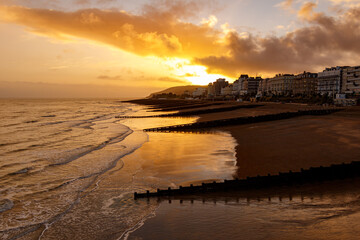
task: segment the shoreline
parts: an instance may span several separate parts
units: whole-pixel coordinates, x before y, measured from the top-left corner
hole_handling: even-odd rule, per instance
[[[226,239],[236,239],[240,236],[245,239],[301,239],[321,239],[326,232],[326,239],[338,239],[340,233],[344,235],[354,236],[353,229],[351,222],[357,222],[360,218],[360,214],[346,214],[354,211],[355,207],[351,204],[358,201],[357,194],[359,179],[348,179],[319,183],[312,183],[296,186],[283,186],[266,189],[257,189],[244,192],[230,191],[209,193],[200,195],[163,197],[154,217],[146,220],[145,224],[129,234],[129,239],[166,239],[183,237],[185,231],[188,239],[213,239],[219,232],[223,238],[224,231],[227,235]],[[231,135],[237,144],[235,148],[236,156],[236,173],[233,177],[265,175],[272,173],[294,171],[322,165],[327,166],[360,159],[360,107],[346,109],[342,111],[323,116],[303,116],[287,119],[223,127],[211,128]],[[253,116],[308,109],[312,107],[299,104],[267,104],[253,109],[243,108],[230,111],[195,115],[199,117],[197,122],[209,121],[240,117]],[[329,230],[333,229],[334,223],[338,226],[338,232]],[[199,229],[204,229],[201,236],[197,235]],[[345,210],[344,214],[338,212],[339,207]],[[146,199],[139,199],[138,202],[146,202]],[[209,226],[215,231],[209,231]],[[321,226],[320,230],[315,226]]]
[[[333,164],[349,163],[360,159],[360,128],[359,124],[360,114],[359,108],[347,117],[349,111],[339,112],[324,116],[303,116],[291,119],[287,119],[270,122],[257,123],[248,125],[219,128],[219,129],[230,132],[237,142],[236,151],[237,164],[238,168],[237,176],[240,178],[249,176],[253,177],[258,175],[277,174],[280,172],[298,171],[302,168],[307,169],[311,167],[329,166]]]
[[[311,167],[328,166],[332,164],[350,163],[360,158],[360,127],[358,123],[360,119],[360,107],[350,107],[342,111],[324,116],[302,116],[289,119],[277,120],[269,122],[262,122],[243,125],[216,127],[212,129],[228,132],[237,141],[236,152],[237,165],[238,169],[235,177],[241,178],[252,177],[259,175],[276,174],[280,172],[298,171],[302,168],[307,169]],[[207,109],[213,108],[213,106],[205,106],[201,108],[196,107],[199,118],[196,122],[202,122],[226,119],[237,117],[257,116],[267,114],[276,114],[284,112],[291,112],[306,109],[311,109],[315,107],[302,104],[257,103],[263,105],[255,108],[241,108],[228,111],[224,111],[205,113]],[[156,100],[156,106],[153,110],[181,104],[184,101],[178,102],[175,100]],[[222,104],[215,107],[217,108],[224,108],[237,103],[231,102],[225,102]],[[187,106],[191,107],[191,102],[187,101]],[[151,100],[145,100],[149,103],[155,104]],[[184,111],[179,110],[179,116]],[[207,101],[202,103],[206,105]],[[187,108],[187,111],[192,111]],[[244,105],[247,103],[240,103]]]

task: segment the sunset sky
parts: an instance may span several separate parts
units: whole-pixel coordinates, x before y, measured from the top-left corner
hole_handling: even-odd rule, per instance
[[[314,1],[292,0],[209,0],[203,1],[147,0],[0,0],[0,97],[144,97],[153,92],[172,86],[195,84],[205,85],[223,76],[232,83],[241,73],[268,77],[278,73],[298,73],[304,70],[318,72],[329,66],[344,65],[360,65],[360,0],[322,0]]]

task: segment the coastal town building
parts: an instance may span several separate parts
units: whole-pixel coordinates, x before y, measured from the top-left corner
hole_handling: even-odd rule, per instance
[[[243,91],[243,85],[246,78],[247,80],[248,76],[249,75],[241,75],[238,79],[234,81],[232,85],[233,85],[233,88],[232,95],[237,96],[241,95],[241,91]]]
[[[343,69],[342,78],[342,93],[344,93],[350,97],[351,96],[359,96],[360,94],[360,66],[353,66],[355,67],[350,67]]]
[[[257,94],[258,97],[264,96],[265,94],[269,92],[268,89],[268,81],[269,79],[267,78],[265,79],[261,79],[259,82],[259,84]]]
[[[244,74],[243,74],[238,78],[239,84],[239,86],[238,91],[239,95],[243,95],[247,94],[247,89],[246,91],[247,86],[246,85],[246,81],[249,77],[248,75]]]
[[[214,82],[209,84],[208,87],[208,97],[213,97],[220,96],[221,94],[221,89],[229,85],[229,83],[223,78],[219,78]]]
[[[260,97],[269,95],[280,95],[284,96],[305,95],[309,96],[317,94],[331,96],[334,102],[344,105],[349,105],[351,100],[351,104],[355,103],[358,104],[360,97],[360,66],[355,66],[351,67],[345,66],[339,66],[335,67],[327,68],[318,73],[304,72],[296,75],[292,74],[278,74],[271,78],[262,79],[261,77],[250,77],[246,74],[243,74],[230,85],[224,78],[217,79],[215,82],[209,84],[207,88],[207,94],[208,98],[230,99],[231,98],[244,96],[247,98],[253,96]],[[206,89],[202,88],[202,90],[199,89],[197,93],[194,92],[193,97],[206,95]]]
[[[340,106],[353,106],[357,104],[357,99],[355,98],[348,98],[347,99],[346,94],[342,93],[343,94],[336,94],[336,96],[334,100],[334,104]]]
[[[202,97],[206,95],[206,91],[208,91],[204,88],[201,87],[197,88],[193,91],[192,96],[195,98]]]
[[[215,87],[214,89],[213,83],[209,83],[208,86],[207,91],[209,99],[210,98],[211,98],[215,96]]]
[[[295,77],[293,74],[278,74],[274,77],[269,79],[267,83],[268,85],[268,92],[276,95],[285,95],[292,94],[293,92],[293,85]]]
[[[299,94],[308,95],[312,95],[317,93],[317,89],[318,81],[317,77],[318,75],[317,73],[303,72],[303,73],[296,75],[293,82],[293,94],[295,95]]]
[[[262,79],[261,77],[255,77],[257,78],[251,77],[246,80],[247,84],[247,89],[246,89],[248,94],[256,94],[258,90],[259,86],[259,84]]]
[[[335,95],[342,92],[342,87],[343,83],[342,82],[343,74],[343,70],[349,67],[342,67],[339,66],[335,67],[327,68],[321,72],[318,73],[318,83],[317,92],[321,94],[322,95],[326,94],[335,98]]]
[[[229,83],[225,80],[227,79],[221,78],[218,79],[213,83],[215,91],[215,94],[216,96],[221,95],[221,89],[229,85]]]
[[[221,96],[233,96],[233,85],[229,85],[221,89]]]
[[[235,96],[239,96],[240,94],[241,86],[242,84],[240,80],[238,79],[234,81],[232,85],[233,87],[232,95]]]
[[[257,93],[259,85],[259,83],[261,80],[261,78],[259,77],[253,78],[255,77],[249,77],[248,75],[242,74],[233,84],[233,95],[238,96],[238,95],[255,94]]]

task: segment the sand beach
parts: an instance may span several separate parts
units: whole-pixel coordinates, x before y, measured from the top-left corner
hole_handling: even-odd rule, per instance
[[[356,239],[356,228],[353,223],[359,222],[360,216],[359,212],[360,206],[358,195],[359,179],[342,180],[318,183],[245,191],[227,191],[219,193],[212,193],[178,196],[163,199],[159,207],[151,218],[146,221],[143,226],[130,234],[128,239],[200,239],[212,239],[217,238],[238,239]],[[232,178],[243,178],[260,175],[275,174],[281,172],[298,171],[312,167],[327,166],[334,164],[349,163],[360,159],[360,107],[351,107],[335,113],[319,116],[303,116],[287,119],[246,124],[220,127],[211,130],[227,132],[236,140],[236,169]],[[229,111],[206,113],[197,115],[197,121],[202,122],[241,117],[266,115],[310,109],[320,109],[320,106],[310,106],[302,104],[256,103],[262,105],[254,108],[241,108]],[[249,103],[226,102],[220,105],[204,106],[203,109],[212,108],[226,108],[226,106]],[[169,101],[167,105],[176,105],[175,101]],[[156,102],[157,108],[161,108],[161,103]],[[193,111],[188,108],[180,111]],[[138,199],[139,203],[147,199]]]
[[[349,107],[333,114],[321,116],[302,116],[289,119],[242,125],[219,127],[215,130],[229,132],[237,141],[236,153],[238,170],[235,177],[242,178],[259,175],[276,174],[289,171],[298,171],[302,168],[306,169],[311,167],[328,166],[332,164],[347,163],[360,159],[360,107]],[[194,102],[197,111],[202,110],[201,114],[195,115],[199,117],[198,122],[203,122],[241,117],[256,116],[311,109],[319,109],[324,108],[316,105],[298,104],[264,103],[248,103],[226,102],[218,103],[214,102],[209,107],[209,102]],[[179,110],[178,114],[194,111],[191,107],[191,101],[185,101],[168,100],[143,100],[148,104],[153,104],[158,108],[166,109],[172,107],[182,105],[187,106],[186,110]],[[227,110],[229,106],[244,105],[256,105],[260,106],[252,108],[241,108],[233,110]],[[225,110],[220,112],[207,113],[203,110],[216,108]],[[199,107],[202,103],[204,107]],[[143,102],[138,101],[141,105]]]

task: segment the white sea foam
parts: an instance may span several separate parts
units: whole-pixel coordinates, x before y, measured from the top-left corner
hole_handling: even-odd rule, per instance
[[[40,238],[56,238],[58,233],[63,238],[79,238],[101,237],[107,234],[129,236],[130,232],[141,226],[151,214],[156,206],[157,202],[135,202],[132,195],[133,191],[142,191],[170,186],[175,187],[180,181],[192,181],[193,169],[202,178],[214,175],[221,177],[229,175],[224,164],[216,161],[219,156],[230,159],[232,154],[211,155],[204,144],[220,142],[214,151],[226,150],[231,151],[231,141],[224,141],[231,136],[211,139],[199,136],[189,144],[186,136],[167,135],[165,143],[162,138],[155,137],[155,142],[146,144],[147,148],[143,151],[138,149],[149,140],[149,135],[141,130],[146,127],[171,125],[191,122],[195,119],[129,119],[125,120],[115,119],[117,115],[147,114],[144,107],[107,100],[66,101],[56,100],[52,101],[23,101],[21,105],[11,101],[5,108],[5,114],[0,114],[3,125],[11,125],[15,119],[18,124],[5,128],[0,128],[0,149],[2,156],[0,160],[0,186],[5,186],[0,193],[4,199],[12,199],[16,204],[16,208],[9,202],[0,206],[6,210],[7,217],[0,229],[0,239],[12,232],[16,236],[24,236],[41,228]],[[182,159],[174,158],[181,165],[187,157],[196,159],[207,166],[200,166],[192,169],[187,167],[177,172],[171,169],[176,165],[176,161],[161,162],[157,163],[158,160],[172,160],[173,153]],[[183,150],[183,147],[197,147],[196,154],[192,151],[177,152],[170,149]],[[78,231],[72,233],[70,225]],[[23,123],[34,120],[39,122]]]

